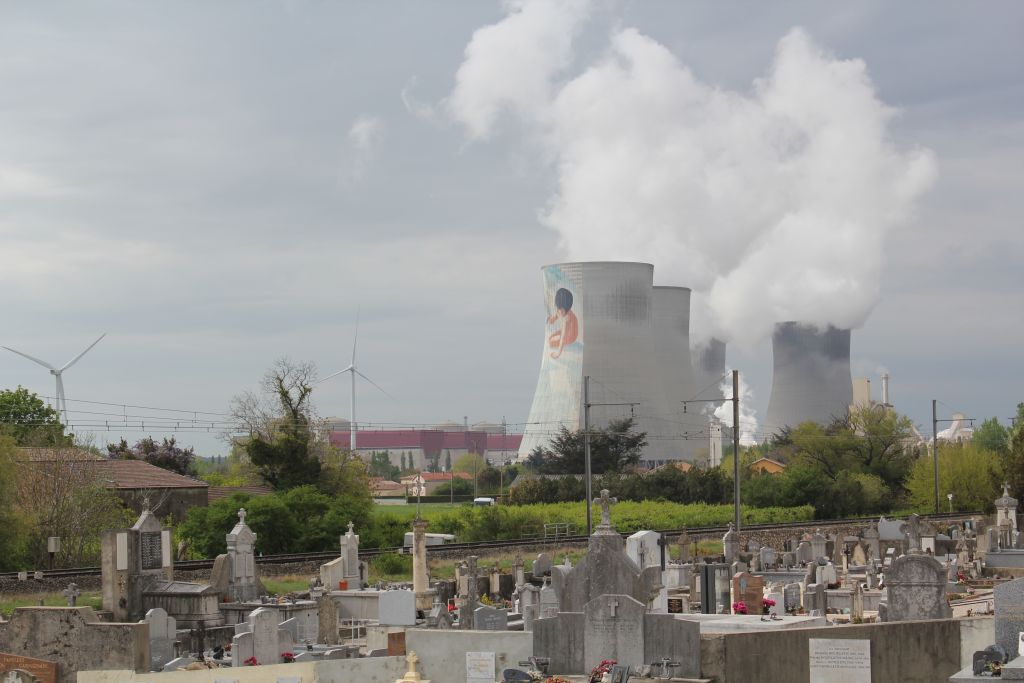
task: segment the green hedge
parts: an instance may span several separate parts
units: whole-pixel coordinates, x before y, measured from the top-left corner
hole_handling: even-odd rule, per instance
[[[586,527],[586,509],[582,501],[515,506],[464,507],[459,509],[423,515],[429,522],[428,532],[455,534],[459,542],[523,538],[542,533],[545,523],[572,523],[581,534]],[[732,505],[682,504],[659,501],[632,502],[625,501],[612,506],[611,521],[618,532],[630,533],[645,529],[653,530],[725,525],[733,519]],[[810,520],[814,519],[814,507],[807,505],[794,507],[743,508],[741,517],[746,524],[756,524]],[[595,519],[600,511],[595,507]]]

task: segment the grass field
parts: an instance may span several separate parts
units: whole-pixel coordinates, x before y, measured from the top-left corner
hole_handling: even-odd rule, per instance
[[[44,606],[67,606],[67,599],[59,592],[49,592],[51,593],[7,594],[0,595],[0,612],[5,618],[9,618],[15,608],[40,605],[40,600]],[[102,603],[102,595],[98,592],[82,592],[77,601],[77,605],[92,607],[99,610]]]
[[[406,519],[411,520],[415,517],[417,506],[414,504],[402,504],[400,505],[375,505],[373,509],[373,516],[380,516],[389,515]],[[426,514],[450,511],[466,505],[466,503],[424,503],[420,505],[422,513]]]

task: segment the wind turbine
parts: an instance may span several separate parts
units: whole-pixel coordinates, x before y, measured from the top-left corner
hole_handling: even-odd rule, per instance
[[[356,353],[358,338],[359,321],[357,313],[355,334],[354,338],[350,365],[343,369],[329,375],[320,380],[317,384],[324,382],[345,373],[350,373],[351,386],[350,403],[350,452],[356,453],[356,435],[357,429],[355,404],[356,406],[356,375],[361,377],[386,395],[391,396],[387,392],[359,370],[356,365]]]
[[[63,412],[64,424],[68,422],[67,416],[66,401],[62,377],[62,373],[73,365],[105,337],[106,332],[84,350],[60,368],[58,369],[44,361],[12,348],[3,345],[2,348],[24,357],[48,369],[56,379],[55,408],[59,416]]]

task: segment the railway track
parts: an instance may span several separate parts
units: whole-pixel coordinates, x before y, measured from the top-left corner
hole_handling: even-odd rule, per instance
[[[562,535],[554,537],[543,537],[460,543],[453,543],[430,547],[444,552],[475,551],[526,546],[539,547],[557,545],[568,545],[587,542],[587,535]],[[808,527],[826,528],[871,522],[874,518],[847,518],[838,520],[808,520],[744,525],[742,531],[748,531]],[[284,564],[310,562],[322,563],[338,558],[338,551],[322,551],[318,552],[267,555],[255,558],[257,565]],[[101,567],[82,567],[42,570],[42,579],[72,578],[101,575]],[[212,569],[214,563],[213,559],[175,561],[175,569],[184,571]],[[977,511],[923,515],[921,519],[935,521],[956,520],[985,514]],[[408,552],[403,546],[360,550],[359,558],[368,560],[382,554]],[[725,525],[687,528],[689,534],[706,534],[725,533],[729,527]],[[0,579],[16,579],[19,572],[0,572]],[[654,531],[671,535],[679,535],[684,529],[666,529]],[[623,538],[631,534],[623,533]]]

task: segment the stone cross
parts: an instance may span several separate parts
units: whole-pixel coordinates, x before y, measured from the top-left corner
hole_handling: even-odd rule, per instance
[[[150,503],[150,498],[147,494],[143,499],[143,510],[145,511],[149,511],[150,509],[151,501]]]
[[[417,666],[420,660],[414,651],[411,651],[407,654],[406,659],[408,666],[408,670],[401,680],[404,681],[417,681],[421,680],[421,676],[417,670]]]
[[[619,605],[618,600],[613,598],[609,602],[609,611],[611,619],[616,617],[617,608]]]
[[[904,524],[908,538],[908,554],[922,554],[921,543],[919,517],[915,514],[908,515],[908,522]]]
[[[245,524],[245,518],[247,514],[246,510],[244,508],[240,508],[238,512],[239,522],[241,524]]]
[[[354,535],[354,525],[352,521],[351,520],[348,524],[347,535],[350,536]]]
[[[600,493],[600,497],[593,500],[593,503],[601,506],[601,521],[598,528],[611,528],[610,515],[610,505],[618,503],[617,498],[611,497],[608,489],[603,489]]]
[[[72,582],[68,586],[62,593],[67,600],[68,606],[76,606],[77,598],[81,593],[76,584]]]

